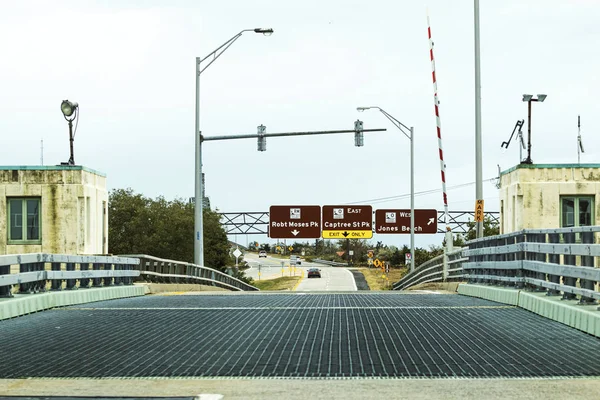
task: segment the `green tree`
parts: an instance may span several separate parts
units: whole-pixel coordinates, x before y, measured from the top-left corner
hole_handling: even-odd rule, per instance
[[[498,235],[500,230],[499,223],[493,220],[489,217],[485,217],[483,223],[483,237]],[[467,241],[472,240],[476,238],[476,225],[475,221],[468,221],[468,230],[464,238]]]
[[[132,188],[112,190],[109,196],[109,250],[114,254],[146,254],[162,258],[170,259],[187,262],[193,262],[194,205],[179,198],[169,202],[161,196],[154,200],[135,193]],[[212,268],[223,270],[226,265],[230,265],[234,262],[229,255],[229,245],[226,234],[220,223],[220,215],[214,211],[204,208],[203,213],[204,253],[205,265]]]

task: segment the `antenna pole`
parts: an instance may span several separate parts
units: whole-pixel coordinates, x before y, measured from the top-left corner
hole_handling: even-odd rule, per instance
[[[578,141],[577,145],[578,157],[578,165],[580,162],[580,156],[581,142],[580,125],[580,117],[578,114]]]
[[[521,144],[523,142],[522,135],[522,131],[519,131],[519,147],[520,151],[519,158],[519,162],[522,162],[523,158],[523,153],[522,155],[523,148]]]

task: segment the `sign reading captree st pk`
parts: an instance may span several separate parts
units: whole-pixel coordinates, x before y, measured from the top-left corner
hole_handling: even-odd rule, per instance
[[[270,238],[285,239],[292,238],[312,239],[321,237],[321,207],[312,205],[294,206],[283,206],[279,205],[270,207],[268,232]]]
[[[382,234],[410,234],[411,230],[410,228],[411,210],[395,209],[377,209],[375,217],[375,232]],[[414,234],[432,234],[437,233],[437,210],[431,209],[415,209]]]
[[[373,233],[372,228],[372,207],[367,205],[339,206],[323,205],[322,219],[323,223],[322,232],[322,237],[326,239],[367,239],[372,238]]]

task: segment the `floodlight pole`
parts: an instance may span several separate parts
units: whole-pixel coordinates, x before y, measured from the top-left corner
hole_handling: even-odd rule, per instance
[[[68,165],[75,165],[74,158],[74,140],[72,128],[72,119],[68,119],[69,130],[70,144],[70,157],[68,163]]]
[[[531,153],[531,122],[532,106],[532,102],[542,102],[546,99],[547,95],[543,94],[538,94],[537,97],[533,97],[533,95],[525,94],[523,96],[523,101],[528,103],[528,141],[527,152],[528,154],[526,159],[521,162],[527,164],[532,164]]]
[[[525,163],[530,164],[532,164],[531,153],[531,116],[532,104],[532,100],[531,98],[528,102],[528,137],[527,154],[527,158],[525,162]]]

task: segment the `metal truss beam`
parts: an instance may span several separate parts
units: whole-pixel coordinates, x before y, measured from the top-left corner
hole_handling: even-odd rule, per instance
[[[228,212],[226,213],[220,213],[221,219],[221,223],[228,235],[233,235],[238,234],[242,235],[247,234],[255,234],[268,235],[269,212]],[[449,225],[453,233],[467,233],[469,228],[468,223],[474,221],[474,211],[449,211]],[[438,233],[444,233],[444,211],[438,211]],[[490,212],[485,212],[485,218],[499,224],[499,212],[492,211]]]

